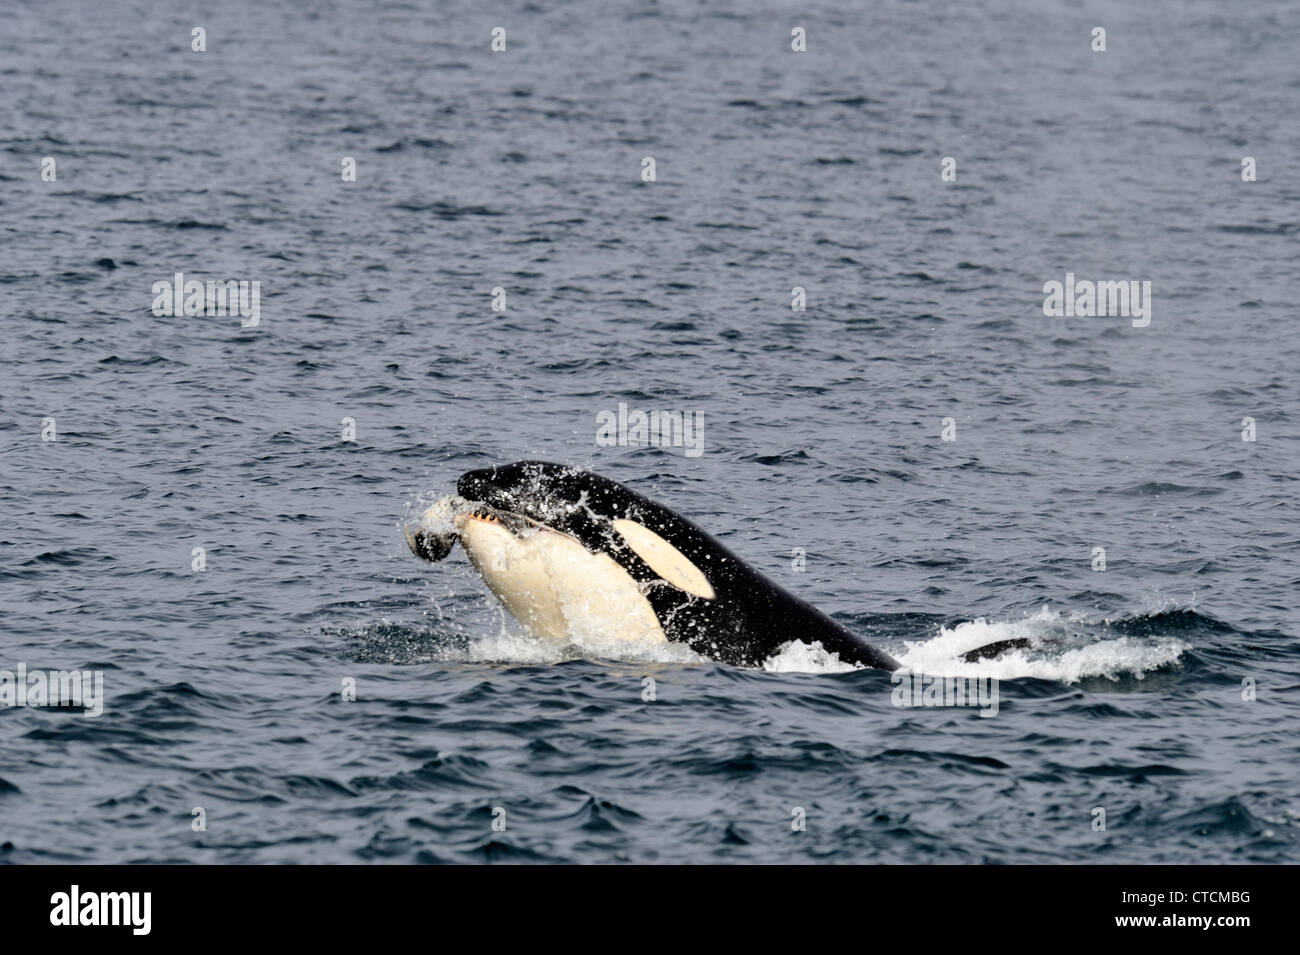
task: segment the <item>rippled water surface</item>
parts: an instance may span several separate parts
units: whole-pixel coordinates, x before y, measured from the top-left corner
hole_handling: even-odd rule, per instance
[[[103,715],[27,707],[0,708],[0,860],[15,862],[843,861],[848,862],[1284,862],[1296,859],[1298,814],[1300,347],[1295,336],[1300,165],[1295,153],[1299,11],[1292,3],[968,3],[776,4],[597,4],[223,3],[201,16],[144,3],[52,2],[0,9],[0,651],[0,668],[103,670]],[[543,646],[506,619],[461,555],[427,566],[407,553],[398,522],[468,469],[527,456],[589,466],[679,510],[765,573],[922,673],[999,679],[997,716],[973,708],[895,707],[888,673],[849,669],[798,641],[753,671],[589,638]],[[1152,282],[1152,320],[1044,317],[1042,287],[1064,277]],[[260,281],[260,319],[154,316],[152,285],[174,275]],[[705,451],[595,445],[595,415],[619,405],[701,413]],[[1031,645],[976,664],[961,661],[964,649],[1021,637]],[[507,52],[490,53],[492,27],[507,28]],[[1107,28],[1107,52],[1090,50],[1092,26]],[[792,27],[806,28],[808,52],[790,51]],[[957,182],[940,181],[942,157],[956,159]],[[340,181],[343,156],[356,159],[357,182]]]

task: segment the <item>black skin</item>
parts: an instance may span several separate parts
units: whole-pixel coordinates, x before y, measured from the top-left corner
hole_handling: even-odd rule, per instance
[[[892,657],[866,642],[806,602],[764,577],[687,519],[616,482],[584,470],[544,462],[526,461],[466,472],[458,479],[457,494],[502,518],[509,527],[512,520],[526,519],[569,534],[591,551],[607,553],[645,587],[645,593],[668,638],[686,644],[702,655],[734,665],[758,666],[788,640],[817,641],[844,661],[892,671],[901,667]],[[619,518],[637,521],[672,544],[703,572],[715,591],[716,600],[691,595],[662,580],[623,540],[609,521]],[[419,535],[414,546],[421,556],[434,561],[446,555],[451,543]]]
[[[966,662],[973,663],[988,659],[993,659],[1010,649],[1025,649],[1030,648],[1035,644],[1027,638],[1014,638],[985,645],[962,654],[961,659]]]

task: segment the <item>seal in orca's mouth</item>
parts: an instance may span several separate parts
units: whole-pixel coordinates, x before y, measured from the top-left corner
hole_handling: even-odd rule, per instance
[[[500,511],[485,504],[470,502],[456,495],[442,499],[424,512],[414,525],[408,524],[404,527],[404,533],[409,547],[415,555],[427,561],[436,562],[448,556],[469,521],[496,523],[519,534],[530,524],[521,515]]]
[[[446,557],[458,539],[489,588],[515,617],[537,636],[565,638],[579,631],[630,640],[676,641],[710,658],[742,665],[759,665],[790,641],[818,642],[847,662],[892,670],[900,666],[892,658],[763,576],[686,518],[616,482],[584,470],[544,462],[526,461],[464,473],[457,482],[458,494],[438,501],[405,529],[408,543],[415,555],[432,562]]]

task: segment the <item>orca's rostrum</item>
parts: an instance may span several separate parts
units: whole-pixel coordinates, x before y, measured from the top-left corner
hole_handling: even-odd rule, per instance
[[[446,557],[458,539],[478,573],[507,610],[537,637],[564,639],[577,629],[630,640],[676,641],[707,657],[732,664],[758,666],[792,640],[819,644],[846,662],[893,671],[901,665],[806,602],[767,579],[686,518],[612,480],[580,469],[535,460],[466,472],[458,479],[457,494],[437,502],[406,528],[407,543],[416,555],[432,562]]]

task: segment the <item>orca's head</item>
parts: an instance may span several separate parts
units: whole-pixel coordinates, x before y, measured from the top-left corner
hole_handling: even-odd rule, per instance
[[[627,511],[626,499],[635,496],[615,482],[575,467],[535,461],[525,461],[465,472],[457,481],[457,495],[441,499],[405,528],[408,545],[415,555],[429,561],[439,561],[448,555],[457,539],[463,540],[467,523],[474,521],[493,524],[518,536],[540,528],[572,534],[578,525],[589,525],[592,519],[612,519]]]
[[[510,573],[508,555],[523,553],[516,544],[527,541],[535,553],[548,548],[546,560],[555,561],[561,553],[575,554],[577,550],[605,554],[626,568],[635,568],[640,579],[657,578],[690,595],[711,600],[717,596],[705,570],[714,570],[732,558],[685,519],[610,479],[579,468],[538,461],[524,461],[465,472],[457,481],[457,494],[440,501],[424,512],[416,524],[405,529],[408,543],[414,554],[432,562],[444,558],[458,539],[482,575]],[[499,577],[487,582],[499,595],[520,582]]]
[[[613,519],[623,515],[634,495],[618,483],[580,468],[538,461],[522,461],[467,472],[458,479],[457,490],[460,497],[500,513],[519,516],[533,523],[553,528],[565,528],[582,514],[598,518]]]

